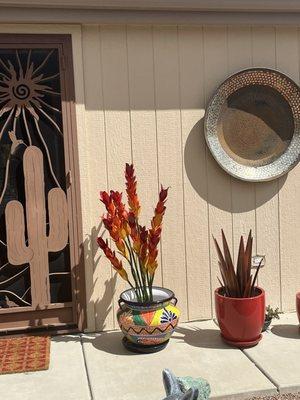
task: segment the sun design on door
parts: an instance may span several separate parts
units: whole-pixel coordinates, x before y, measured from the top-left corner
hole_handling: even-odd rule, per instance
[[[10,200],[21,200],[25,208],[24,190],[16,188],[16,182],[20,182],[20,177],[23,173],[21,165],[24,153],[29,146],[38,146],[43,153],[45,173],[45,187],[46,195],[52,188],[58,188],[66,190],[65,173],[60,166],[64,163],[61,100],[61,91],[59,58],[58,49],[14,49],[0,52],[0,149],[1,153],[0,168],[0,226],[3,220],[5,207]],[[30,268],[27,263],[16,269],[8,262],[7,255],[1,256],[7,248],[6,237],[0,228],[0,307],[31,306]],[[52,280],[52,287],[64,287],[56,290],[65,292],[60,296],[63,301],[68,300],[69,283],[61,283],[65,278],[70,276],[68,255],[67,251],[61,253],[49,255],[49,275]],[[59,297],[56,292],[54,302]],[[47,225],[49,224],[47,215]]]
[[[18,117],[23,119],[29,145],[33,143],[27,120],[28,116],[28,112],[33,118],[36,129],[47,153],[48,161],[52,170],[51,163],[51,159],[39,125],[40,115],[43,115],[52,124],[56,131],[62,134],[60,127],[50,115],[48,110],[55,113],[62,113],[57,107],[53,107],[45,98],[47,94],[60,97],[60,93],[53,90],[51,86],[44,84],[59,78],[59,72],[49,76],[41,72],[46,65],[54,51],[50,51],[41,63],[35,67],[31,58],[32,50],[28,51],[25,71],[23,68],[18,50],[16,50],[17,67],[13,65],[9,59],[6,64],[0,57],[0,64],[4,68],[0,75],[0,117],[6,114],[6,120],[0,132],[0,141],[10,121],[14,120],[13,129],[14,134]],[[60,186],[55,174],[51,171],[55,183]],[[2,192],[0,199],[2,199]]]

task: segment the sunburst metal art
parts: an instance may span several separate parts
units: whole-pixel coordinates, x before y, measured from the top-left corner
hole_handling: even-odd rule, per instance
[[[3,142],[2,148],[10,147],[5,161],[0,162],[0,173],[2,164],[4,172],[0,177],[0,216],[11,196],[8,196],[11,164],[15,153],[23,153],[19,150],[22,145],[24,151],[27,146],[38,145],[44,153],[44,157],[47,161],[50,182],[47,186],[63,188],[64,184],[58,176],[53,165],[53,159],[58,156],[52,152],[48,133],[48,139],[43,132],[43,128],[47,123],[47,129],[54,135],[58,135],[62,141],[60,75],[57,49],[19,49],[0,52],[0,147]],[[17,273],[6,272],[12,268],[8,261],[3,264],[3,257],[0,257],[0,308],[14,306],[31,306],[30,287],[26,287],[24,293],[18,293],[12,289],[8,289],[9,285],[21,278],[25,280],[25,273],[30,286],[29,270],[28,264],[18,268]],[[2,234],[0,240],[1,251],[7,247]],[[69,274],[69,272],[53,272],[48,275],[60,275]],[[1,154],[2,161],[6,154]],[[6,278],[1,280],[1,276]]]
[[[59,72],[49,76],[45,76],[45,73],[40,73],[55,50],[51,50],[44,59],[38,66],[34,67],[34,63],[31,60],[32,51],[29,50],[27,56],[26,69],[23,68],[18,50],[15,51],[18,67],[14,66],[9,59],[6,64],[0,57],[0,63],[5,71],[0,74],[0,111],[0,117],[5,114],[8,116],[0,132],[0,140],[12,118],[14,122],[13,129],[15,131],[17,118],[23,118],[28,141],[31,146],[32,138],[29,130],[26,111],[28,111],[33,118],[36,129],[46,151],[50,169],[55,182],[59,187],[60,185],[53,171],[51,159],[47,146],[45,142],[38,122],[41,114],[48,119],[57,131],[62,134],[61,129],[48,112],[43,109],[43,106],[51,110],[56,113],[62,113],[59,109],[53,106],[44,99],[47,94],[56,96],[60,96],[59,92],[53,90],[51,86],[48,86],[42,83],[48,81],[59,78]]]

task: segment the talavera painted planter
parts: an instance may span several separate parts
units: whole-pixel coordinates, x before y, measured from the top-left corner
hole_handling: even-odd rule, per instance
[[[241,348],[250,347],[256,345],[262,338],[261,332],[265,321],[265,293],[263,289],[256,287],[256,296],[248,298],[232,298],[223,295],[221,287],[215,291],[215,300],[216,314],[222,337],[225,342],[233,346]]]
[[[131,351],[142,353],[147,353],[159,351],[166,346],[178,323],[180,312],[176,306],[177,300],[171,290],[158,287],[153,287],[153,302],[149,303],[138,303],[135,293],[133,289],[127,290],[121,294],[119,302],[120,307],[117,314],[118,323],[124,335],[123,343],[125,347]]]

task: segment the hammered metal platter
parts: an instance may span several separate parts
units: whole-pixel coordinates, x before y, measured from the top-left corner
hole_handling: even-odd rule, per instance
[[[288,77],[279,71],[263,68],[253,68],[241,71],[231,76],[222,83],[213,96],[207,108],[205,118],[205,135],[208,146],[213,156],[222,168],[231,175],[242,180],[256,182],[272,180],[285,174],[297,164],[300,158],[300,88]]]

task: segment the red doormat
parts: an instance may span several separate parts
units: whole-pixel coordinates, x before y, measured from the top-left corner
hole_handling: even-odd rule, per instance
[[[45,370],[49,368],[50,348],[50,337],[44,336],[25,336],[27,337],[7,338],[0,339],[0,374],[16,373],[34,371]]]
[[[300,400],[300,393],[286,393],[286,394],[270,396],[256,397],[249,399],[252,400]]]

